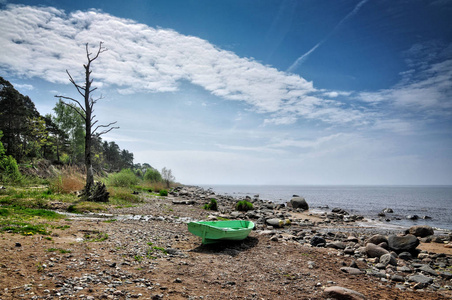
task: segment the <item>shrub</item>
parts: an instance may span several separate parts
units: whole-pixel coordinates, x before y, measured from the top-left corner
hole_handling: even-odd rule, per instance
[[[10,155],[8,156],[5,155],[5,150],[3,145],[1,141],[0,142],[0,180],[5,181],[16,181],[20,180],[21,176],[16,160]],[[3,136],[3,132],[1,130],[0,133],[0,141]]]
[[[218,209],[217,200],[212,198],[209,203],[204,205],[204,209],[207,210],[212,210],[217,211]]]
[[[253,204],[245,200],[240,200],[242,201],[237,202],[236,206],[236,210],[241,211],[245,211],[252,210],[253,208]]]
[[[122,187],[126,187],[135,185],[138,183],[139,179],[134,173],[132,170],[128,169],[124,169],[119,172],[114,174],[111,174],[108,178],[108,183],[113,186]]]
[[[168,191],[164,189],[163,189],[159,191],[159,195],[162,196],[168,196]]]
[[[158,170],[148,168],[145,173],[144,175],[144,179],[148,181],[155,182],[160,182],[162,181],[162,177]]]
[[[0,157],[0,179],[3,181],[16,181],[20,180],[21,176],[16,160],[11,156],[2,156],[4,157]]]

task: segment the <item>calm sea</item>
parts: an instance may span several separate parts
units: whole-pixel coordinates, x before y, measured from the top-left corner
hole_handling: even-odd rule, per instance
[[[312,209],[321,210],[320,207],[328,206],[329,208],[340,207],[353,214],[362,215],[369,219],[378,220],[378,213],[385,208],[392,208],[395,213],[386,215],[391,219],[390,224],[408,227],[414,225],[426,224],[436,228],[452,230],[452,186],[290,186],[248,185],[200,185],[205,189],[210,188],[217,194],[229,195],[238,198],[257,195],[263,200],[270,200],[276,203],[287,203],[295,194],[304,197]],[[409,215],[417,215],[421,218],[425,216],[431,217],[431,219],[421,219],[414,221],[405,219]]]

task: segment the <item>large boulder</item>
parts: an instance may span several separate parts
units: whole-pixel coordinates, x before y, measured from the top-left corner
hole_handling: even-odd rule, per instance
[[[388,243],[388,240],[386,236],[379,234],[375,234],[377,235],[374,235],[367,240],[366,243],[371,243],[377,245],[383,243]]]
[[[388,244],[389,248],[397,253],[403,252],[406,251],[412,253],[414,252],[416,248],[419,244],[420,243],[417,237],[411,234],[409,234],[404,236],[390,235],[388,238]]]
[[[293,197],[290,202],[291,205],[293,209],[297,209],[299,208],[305,210],[309,210],[309,207],[306,201],[303,197]]]
[[[425,237],[427,236],[434,235],[434,231],[432,227],[427,225],[416,225],[418,226],[413,226],[408,229],[409,233],[417,237]]]
[[[379,257],[378,258],[385,254],[389,254],[389,251],[379,246],[372,243],[367,243],[365,248],[367,256],[371,258],[375,257]]]

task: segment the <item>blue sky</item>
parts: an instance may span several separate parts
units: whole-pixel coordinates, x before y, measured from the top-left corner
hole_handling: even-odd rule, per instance
[[[56,102],[55,94],[77,96],[65,73],[66,68],[75,78],[81,78],[85,61],[84,44],[88,42],[94,48],[101,40],[108,49],[94,64],[93,77],[104,99],[96,106],[96,114],[102,124],[117,120],[120,128],[103,137],[134,153],[136,162],[147,162],[157,168],[170,167],[179,182],[190,184],[452,184],[452,0],[425,1],[325,0],[273,1],[162,1],[0,1],[0,75],[11,82],[22,93],[31,97],[41,114],[50,113]]]

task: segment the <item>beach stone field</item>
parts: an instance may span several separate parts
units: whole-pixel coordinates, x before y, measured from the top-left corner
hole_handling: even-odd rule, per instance
[[[106,213],[67,214],[66,219],[55,221],[51,236],[32,235],[26,236],[6,232],[0,233],[0,299],[254,299],[452,299],[452,234],[423,225],[392,229],[368,222],[361,216],[351,215],[343,208],[332,208],[323,213],[312,213],[309,206],[309,200],[295,195],[289,205],[277,204],[260,199],[258,195],[246,199],[253,204],[253,209],[244,212],[234,209],[238,199],[229,196],[217,195],[211,191],[196,187],[182,186],[171,191],[168,197],[157,197],[144,192],[139,192],[143,202],[129,207],[110,207]],[[188,233],[187,223],[191,221],[241,219],[254,221],[256,227],[244,241],[227,241],[210,245],[201,245],[201,238]],[[217,199],[218,211],[206,210],[202,207],[212,199]],[[54,207],[64,211],[64,204],[55,202]]]

